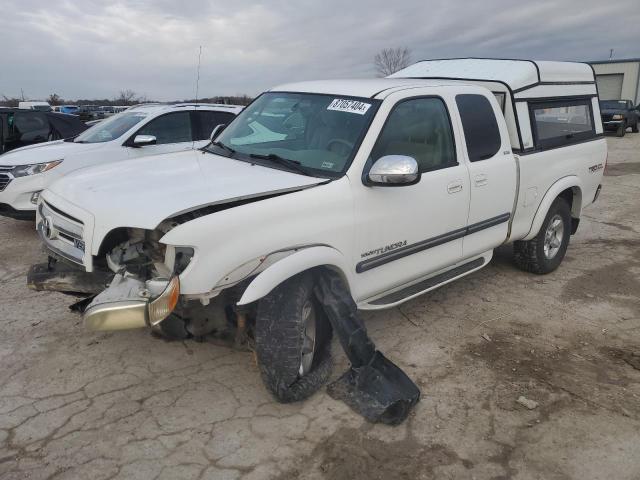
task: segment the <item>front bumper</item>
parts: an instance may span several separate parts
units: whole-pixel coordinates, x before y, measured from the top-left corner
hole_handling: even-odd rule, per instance
[[[603,126],[605,130],[617,130],[620,126],[624,125],[624,120],[612,120],[608,121],[603,121]]]
[[[0,216],[8,217],[19,220],[35,220],[36,216],[35,208],[30,210],[19,210],[14,208],[10,205],[5,203],[0,203]]]

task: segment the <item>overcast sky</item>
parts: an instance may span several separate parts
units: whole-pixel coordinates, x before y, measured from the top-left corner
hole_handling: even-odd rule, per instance
[[[614,58],[640,57],[640,1],[560,0],[547,1],[465,0],[432,1],[428,0],[282,0],[260,1],[238,0],[140,0],[120,1],[0,0],[0,95],[19,96],[22,88],[29,99],[43,98],[54,92],[65,98],[114,98],[121,89],[130,89],[159,101],[194,97],[198,46],[203,46],[200,86],[201,96],[247,93],[251,96],[280,83],[311,79],[375,76],[372,61],[375,53],[385,47],[408,46],[414,60],[458,56],[478,56],[564,60],[608,59],[610,47],[615,49]]]

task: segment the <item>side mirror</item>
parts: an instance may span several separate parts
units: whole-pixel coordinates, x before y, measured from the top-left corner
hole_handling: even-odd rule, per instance
[[[420,179],[420,175],[418,163],[413,157],[402,155],[388,155],[380,158],[374,163],[366,176],[366,184],[380,186],[397,186],[412,185],[418,183]]]
[[[214,128],[210,136],[210,140],[213,142],[217,136],[219,134],[225,129],[227,125],[225,124],[220,124],[215,127]]]
[[[136,135],[136,136],[133,141],[133,146],[136,147],[142,147],[150,145],[155,145],[157,141],[156,137],[152,135]]]

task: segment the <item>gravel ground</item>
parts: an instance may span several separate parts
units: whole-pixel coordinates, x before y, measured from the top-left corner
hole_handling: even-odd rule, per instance
[[[400,365],[420,386],[424,395],[409,419],[399,427],[371,425],[322,391],[300,404],[277,405],[263,388],[252,355],[212,343],[164,342],[143,331],[94,333],[83,330],[79,316],[67,310],[71,299],[61,294],[32,292],[25,287],[26,268],[43,257],[32,223],[0,219],[0,308],[3,330],[0,342],[0,473],[1,479],[197,479],[396,479],[448,478],[477,479],[640,479],[640,356],[640,285],[640,135],[630,134],[623,138],[608,137],[610,155],[600,201],[586,210],[560,270],[544,277],[519,272],[510,262],[510,247],[500,248],[489,267],[392,310],[363,314],[372,337],[385,354]],[[347,367],[346,358],[335,343],[335,376]],[[520,395],[539,404],[531,410],[517,401]]]

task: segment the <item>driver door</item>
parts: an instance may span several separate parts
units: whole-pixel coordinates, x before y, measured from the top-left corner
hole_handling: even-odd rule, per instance
[[[462,259],[462,238],[467,225],[469,206],[469,176],[467,166],[456,145],[459,139],[453,128],[449,112],[455,112],[450,99],[434,96],[399,98],[391,109],[385,124],[370,154],[369,164],[386,155],[401,155],[413,157],[417,161],[421,175],[420,181],[414,185],[392,186],[366,186],[359,180],[352,180],[355,200],[356,236],[356,257],[354,261],[358,279],[354,297],[358,301],[369,299],[452,265]]]

